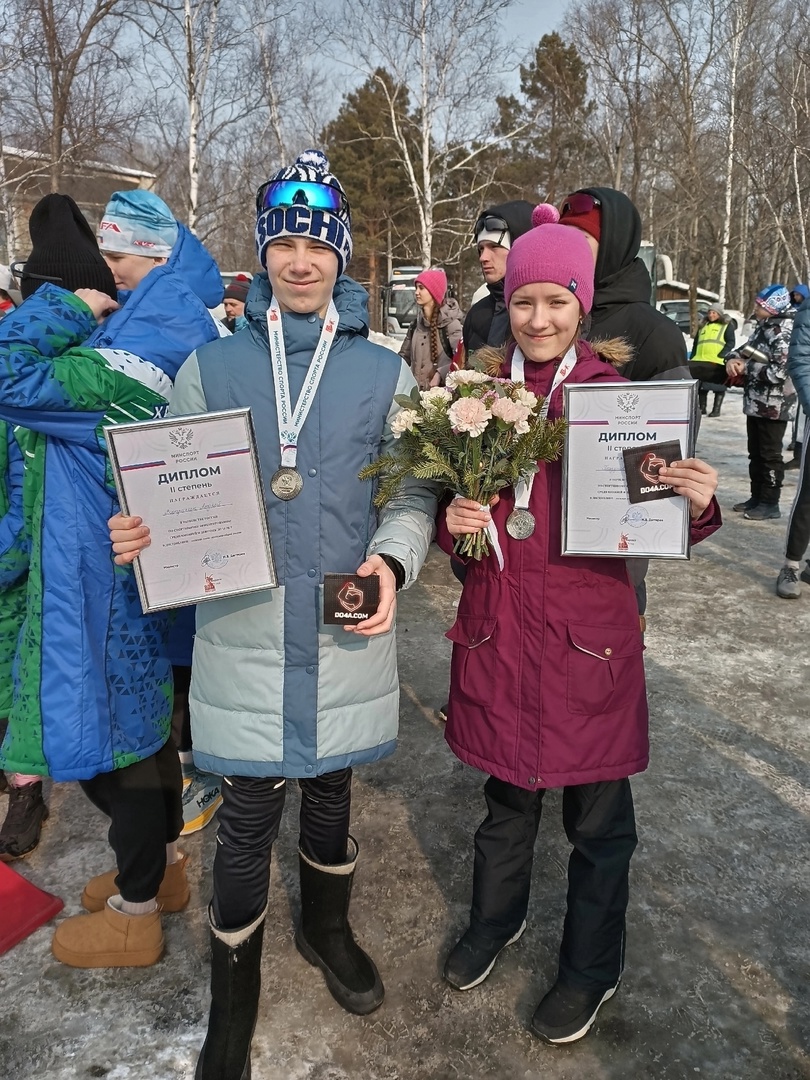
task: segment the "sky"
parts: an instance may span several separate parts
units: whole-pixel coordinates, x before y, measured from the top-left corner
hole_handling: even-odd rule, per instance
[[[535,45],[544,34],[560,28],[560,24],[565,11],[565,0],[519,0],[508,16],[506,29],[509,36],[515,36],[527,42]]]
[[[543,35],[555,30],[563,31],[562,22],[566,8],[565,0],[517,0],[505,19],[503,31],[505,39],[516,40],[520,52],[527,52],[535,47]],[[519,77],[516,68],[513,80],[512,92],[519,90]]]

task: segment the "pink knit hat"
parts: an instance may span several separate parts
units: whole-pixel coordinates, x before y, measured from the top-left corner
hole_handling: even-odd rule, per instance
[[[437,306],[441,306],[445,298],[447,291],[447,278],[445,272],[441,269],[428,269],[420,273],[415,280],[415,284],[421,284],[430,294]]]
[[[508,305],[514,291],[521,286],[541,282],[550,282],[570,290],[579,300],[584,313],[588,313],[592,307],[594,291],[594,258],[585,235],[580,230],[559,224],[559,214],[555,207],[547,203],[536,206],[532,216],[533,228],[515,240],[507,257],[504,287],[505,300]]]

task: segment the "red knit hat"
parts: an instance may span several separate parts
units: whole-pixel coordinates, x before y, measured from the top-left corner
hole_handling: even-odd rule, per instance
[[[592,236],[599,243],[601,235],[601,209],[598,199],[586,192],[575,192],[564,200],[560,217],[560,223],[578,228]]]
[[[445,298],[447,291],[447,278],[445,272],[441,269],[428,269],[420,273],[415,280],[415,284],[421,284],[430,294],[437,306],[441,306]]]
[[[504,285],[504,294],[507,306],[514,291],[521,286],[541,282],[551,282],[571,291],[579,301],[586,315],[592,307],[594,291],[594,260],[588,241],[579,232],[559,223],[559,212],[550,204],[542,204],[535,208],[532,216],[533,228],[516,239],[507,257]]]

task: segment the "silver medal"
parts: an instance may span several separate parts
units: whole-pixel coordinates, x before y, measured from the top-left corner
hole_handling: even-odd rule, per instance
[[[534,515],[529,511],[522,508],[516,507],[509,515],[506,522],[506,531],[513,538],[517,540],[523,540],[529,538],[535,530],[536,524]]]
[[[300,473],[294,468],[283,466],[274,473],[270,481],[270,489],[277,498],[286,501],[293,499],[300,493],[303,487],[303,479]]]

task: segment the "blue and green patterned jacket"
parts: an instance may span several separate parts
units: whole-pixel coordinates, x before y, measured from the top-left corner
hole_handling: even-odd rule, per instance
[[[188,353],[219,335],[208,309],[222,297],[221,280],[213,259],[186,229],[167,265],[154,269],[100,329],[88,307],[74,294],[47,284],[0,323],[0,419],[25,427],[18,435],[25,462],[23,507],[31,548],[25,618],[16,657],[14,698],[0,764],[11,771],[50,775],[59,780],[80,780],[136,762],[156,752],[168,738],[172,695],[171,667],[166,656],[167,618],[162,614],[143,614],[132,569],[114,567],[106,522],[118,508],[103,432],[104,426],[162,415],[171,396],[173,376]]]

